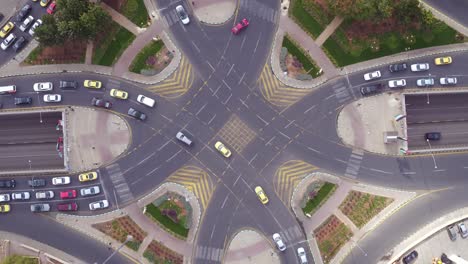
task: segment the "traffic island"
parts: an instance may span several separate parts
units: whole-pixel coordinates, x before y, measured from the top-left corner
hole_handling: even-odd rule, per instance
[[[333,194],[336,189],[337,185],[329,182],[317,180],[313,182],[307,187],[307,191],[304,195],[303,200],[301,207],[303,212],[307,217],[311,217],[311,215],[325,203],[328,199]]]
[[[261,235],[257,232],[252,230],[243,230],[234,235],[227,248],[226,256],[223,263],[228,264],[249,264],[264,263],[277,264],[281,263],[275,249],[269,241],[269,239]]]
[[[101,232],[122,243],[126,241],[128,235],[132,235],[133,239],[132,241],[127,241],[126,246],[134,251],[138,251],[140,246],[147,235],[147,233],[140,228],[129,216],[123,216],[125,217],[120,217],[114,220],[95,224],[91,225]]]
[[[322,257],[323,263],[330,263],[331,261],[341,248],[345,244],[347,243],[349,239],[353,234],[351,230],[333,214],[320,226],[314,230],[314,235],[318,244],[320,251]]]
[[[139,52],[130,65],[129,70],[131,72],[148,76],[152,76],[159,73],[168,66],[174,57],[173,53],[167,48],[162,40],[158,39],[159,40],[153,40],[148,44]]]
[[[292,78],[298,80],[311,80],[323,74],[323,72],[317,65],[309,55],[298,44],[287,35],[285,35],[283,39],[281,52],[280,53],[280,58],[279,60],[281,69],[287,77]]]

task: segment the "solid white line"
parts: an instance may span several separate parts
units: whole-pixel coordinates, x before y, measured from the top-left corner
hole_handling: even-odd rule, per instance
[[[278,133],[285,137],[289,139],[292,139],[290,137],[278,130],[277,131]]]
[[[416,172],[404,172],[401,174],[416,174]]]
[[[256,116],[263,122],[267,125],[270,123],[267,122],[263,119],[257,114]]]
[[[314,149],[310,147],[307,147],[308,149],[313,151],[317,153],[321,153],[321,152]]]
[[[226,88],[227,86],[229,90],[232,90],[230,86],[224,81],[226,80],[222,80],[222,81],[226,86]]]
[[[239,85],[241,83],[245,75],[245,71],[242,76],[241,77],[241,78],[238,83]]]
[[[197,115],[206,107],[207,103],[205,104],[200,108],[196,114]]]
[[[227,76],[229,76],[235,64],[232,64],[231,68],[230,69],[227,74]]]
[[[224,105],[229,101],[232,96],[232,95],[231,93],[225,102],[223,102],[223,106]]]
[[[137,165],[139,166],[140,165],[149,159],[157,153],[155,152],[153,153],[144,159],[140,161]]]
[[[223,202],[221,206],[221,208],[225,208],[224,207],[229,197],[229,195],[227,196],[226,197]]]
[[[174,158],[176,156],[182,151],[182,149],[180,150],[167,160],[165,161],[168,162]]]
[[[240,102],[247,108],[249,108],[247,104],[241,99],[239,97]]]
[[[222,85],[220,84],[213,94],[215,96]]]
[[[173,120],[161,114],[160,113],[161,116],[172,123],[173,121]]]
[[[158,148],[158,152],[159,151],[171,142],[169,141],[168,141],[160,147]]]
[[[463,167],[464,169],[468,169],[468,167]]]
[[[200,49],[198,47],[194,42],[195,41],[191,41],[193,46],[194,46],[198,53],[200,53]]]
[[[253,160],[257,157],[258,153],[256,153],[254,157],[249,161],[249,166],[251,164]]]
[[[212,239],[214,234],[216,223],[213,227],[211,235],[211,238],[209,239]]]
[[[246,39],[246,35],[244,35],[244,38],[241,44],[240,49],[242,50],[244,44]]]
[[[216,116],[216,115],[215,113],[213,117],[212,117],[208,123],[209,124],[213,121]]]
[[[210,67],[214,72],[215,70],[215,69],[208,60],[207,62],[206,60],[206,62]]]
[[[316,107],[316,105],[314,105],[312,106],[305,111],[304,114],[305,114]]]
[[[291,122],[287,124],[284,128],[288,128],[295,120],[291,120],[293,121],[289,121]]]
[[[241,177],[241,174],[240,174],[234,183],[233,186],[235,186],[238,181]]]
[[[265,144],[266,146],[270,144],[272,140],[273,141],[276,137],[277,136],[274,136]]]
[[[157,167],[145,175],[146,176],[148,176],[160,168],[159,166]]]
[[[369,168],[370,170],[383,173],[386,174],[393,174],[393,173],[380,170],[372,168]]]
[[[260,34],[255,47],[254,52],[255,53],[258,47],[259,42],[261,39],[261,32]]]
[[[446,170],[444,169],[436,169],[438,170],[434,170],[434,172],[442,172]]]

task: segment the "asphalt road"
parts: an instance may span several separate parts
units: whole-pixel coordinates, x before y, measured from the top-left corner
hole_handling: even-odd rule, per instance
[[[468,27],[468,19],[466,16],[466,10],[468,10],[468,2],[464,0],[452,0],[448,1],[428,0],[424,0],[424,1],[441,12],[447,15],[448,14],[450,18],[454,19],[457,22],[466,27]]]

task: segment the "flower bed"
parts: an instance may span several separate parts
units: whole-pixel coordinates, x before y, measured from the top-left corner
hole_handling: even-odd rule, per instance
[[[108,235],[117,240],[123,243],[126,239],[128,234],[133,237],[133,241],[126,242],[126,246],[136,251],[138,251],[140,245],[144,239],[148,234],[140,228],[129,216],[124,216],[126,217],[121,217],[111,221],[95,224],[92,226],[95,228],[107,235]]]
[[[144,251],[143,255],[146,259],[152,263],[161,263],[182,264],[183,262],[183,255],[181,255],[163,245],[163,244],[153,240],[148,246],[146,250]]]
[[[357,227],[361,228],[376,215],[380,212],[386,207],[393,202],[393,199],[385,197],[373,195],[366,193],[354,191],[351,191],[343,202],[339,208]]]
[[[152,41],[141,50],[134,59],[131,64],[129,68],[130,71],[135,73],[147,75],[152,75],[156,74],[160,72],[169,64],[173,57],[173,55],[165,46],[161,39],[157,41]]]
[[[337,253],[340,249],[349,239],[353,235],[350,229],[344,224],[334,215],[332,215],[320,226],[314,232],[322,258],[324,263],[329,263],[332,259]]]

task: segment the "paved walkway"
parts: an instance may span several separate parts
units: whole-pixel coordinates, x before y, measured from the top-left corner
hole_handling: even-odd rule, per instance
[[[90,41],[88,41],[86,49],[85,62],[85,64],[92,64],[92,59],[94,48],[94,42]]]
[[[279,264],[281,263],[277,254],[277,251],[272,241],[255,231],[251,230],[243,230],[236,234],[231,241],[228,246],[226,255],[223,263],[230,264],[253,264],[262,263]]]
[[[341,24],[343,22],[343,18],[338,16],[333,19],[333,20],[324,30],[315,41],[316,44],[321,47],[326,40],[330,37]]]
[[[192,1],[188,1],[192,6],[193,12],[200,22],[211,24],[223,24],[234,16],[237,6],[237,0],[225,0],[221,1],[217,0],[194,0]]]

